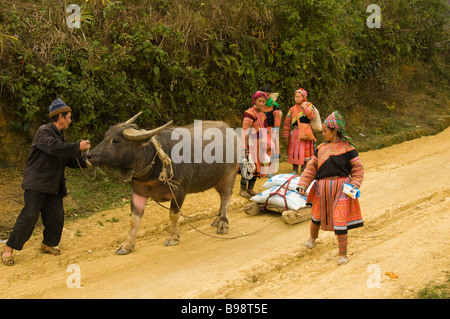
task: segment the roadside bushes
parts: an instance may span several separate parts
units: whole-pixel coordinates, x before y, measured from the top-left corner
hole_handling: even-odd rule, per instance
[[[197,119],[222,119],[238,126],[243,110],[250,106],[251,94],[267,83],[280,94],[280,103],[286,112],[293,102],[292,91],[303,86],[326,113],[336,106],[341,86],[375,77],[381,69],[407,62],[428,61],[449,49],[445,31],[448,15],[448,6],[444,0],[377,0],[381,10],[381,28],[369,29],[366,24],[368,1],[352,0],[247,0],[241,1],[227,0],[181,0],[121,1],[97,0],[79,1],[81,12],[81,28],[69,29],[65,21],[69,15],[63,2],[54,0],[40,1],[0,1],[0,33],[2,48],[0,59],[0,106],[13,128],[30,136],[39,125],[47,120],[47,107],[55,97],[62,97],[74,110],[72,134],[91,138],[94,142],[100,140],[108,127],[142,110],[140,121],[146,127],[157,126],[173,118],[178,126]]]

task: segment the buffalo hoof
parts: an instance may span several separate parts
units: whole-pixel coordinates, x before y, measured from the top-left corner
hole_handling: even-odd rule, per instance
[[[131,249],[124,248],[124,247],[123,243],[122,245],[118,247],[118,248],[115,252],[115,254],[120,255],[126,255],[130,253],[131,253],[132,249],[133,247],[134,249],[134,245]]]
[[[165,240],[164,245],[165,246],[175,246],[179,244],[179,238],[174,237],[170,236]]]
[[[217,234],[227,234],[228,232],[228,223],[223,222],[219,222],[219,225],[217,227]]]
[[[222,220],[221,217],[217,217],[213,223],[210,225],[213,227],[217,227],[217,234],[227,234],[228,232],[228,221],[225,219]]]
[[[118,248],[115,252],[115,254],[120,255],[126,255],[132,252],[130,251],[132,250],[128,250],[123,248]]]

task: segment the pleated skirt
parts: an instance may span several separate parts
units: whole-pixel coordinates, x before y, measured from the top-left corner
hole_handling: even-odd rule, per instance
[[[342,234],[346,234],[347,230],[363,226],[363,221],[360,206],[358,199],[354,199],[342,192],[343,184],[349,181],[349,177],[334,177],[317,180],[311,188],[306,201],[312,203],[312,222],[320,226],[322,230],[329,231],[334,231],[337,235]]]
[[[292,164],[301,165],[308,161],[313,157],[314,153],[314,145],[313,141],[308,141],[298,140],[298,128],[294,128],[291,132],[289,138],[288,149],[287,151],[288,155],[287,162]]]

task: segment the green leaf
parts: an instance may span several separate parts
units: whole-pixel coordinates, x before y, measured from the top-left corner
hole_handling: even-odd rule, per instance
[[[156,65],[153,69],[155,76],[156,81],[159,81],[160,75],[160,68],[157,66]]]

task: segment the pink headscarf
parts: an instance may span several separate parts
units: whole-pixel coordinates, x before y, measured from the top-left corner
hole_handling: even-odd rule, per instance
[[[254,105],[257,98],[258,99],[260,97],[264,97],[267,101],[267,94],[265,92],[261,91],[257,91],[255,92],[257,93],[253,94],[252,99],[252,105]]]
[[[308,92],[302,88],[299,89],[294,92],[297,93],[303,94],[302,95],[304,98],[304,102],[308,101],[307,100],[307,98]]]

